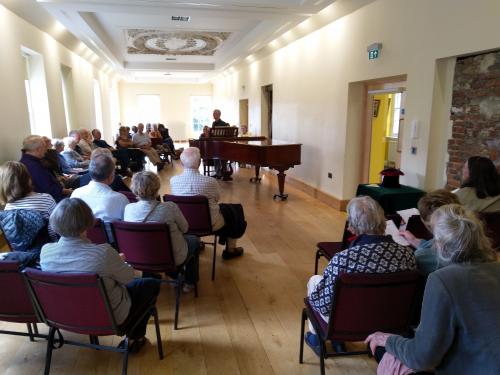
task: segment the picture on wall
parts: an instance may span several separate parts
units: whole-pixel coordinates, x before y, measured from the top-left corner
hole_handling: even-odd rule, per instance
[[[378,117],[379,110],[380,104],[380,100],[376,99],[373,99],[373,117]]]

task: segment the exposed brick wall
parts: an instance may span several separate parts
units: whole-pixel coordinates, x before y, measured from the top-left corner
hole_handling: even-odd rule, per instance
[[[463,163],[471,156],[480,155],[495,159],[497,150],[500,145],[500,51],[480,55],[457,59],[454,78],[451,117],[452,123],[452,137],[448,142],[449,162],[447,168],[447,182],[449,187],[459,187],[461,180]]]

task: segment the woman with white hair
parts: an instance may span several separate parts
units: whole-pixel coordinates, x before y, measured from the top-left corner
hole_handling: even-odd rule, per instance
[[[142,171],[137,173],[133,176],[131,188],[133,192],[139,198],[138,202],[129,204],[125,207],[124,216],[124,221],[139,222],[155,222],[166,223],[168,226],[172,242],[174,258],[176,265],[180,266],[188,260],[186,264],[186,283],[183,288],[184,292],[188,292],[194,289],[195,284],[198,282],[198,276],[199,262],[198,253],[200,246],[200,242],[199,238],[193,235],[184,234],[188,231],[188,224],[184,216],[178,206],[172,202],[160,202],[156,200],[161,186],[159,177],[155,173],[147,171]]]
[[[66,137],[63,139],[64,145],[64,150],[60,153],[64,158],[68,166],[73,169],[87,169],[89,165],[90,161],[88,160],[84,160],[82,156],[76,152],[75,148],[77,144],[76,140],[71,137]]]
[[[351,244],[349,248],[338,253],[331,259],[322,276],[316,275],[311,277],[307,285],[308,297],[309,302],[313,309],[319,313],[323,320],[327,323],[333,300],[333,294],[337,277],[343,273],[390,273],[413,270],[416,268],[415,260],[412,250],[395,242],[391,236],[385,236],[386,221],[383,210],[377,202],[369,197],[363,196],[354,198],[347,205],[349,230],[358,237]],[[309,324],[310,332],[306,333],[305,340],[307,345],[311,347],[316,354],[320,356],[320,344],[311,324]],[[345,351],[342,343],[333,343],[336,351]]]
[[[425,289],[420,323],[412,339],[377,331],[366,339],[373,353],[377,347],[385,347],[386,352],[379,367],[385,366],[385,362],[399,361],[409,369],[416,371],[433,369],[436,374],[451,375],[500,374],[500,265],[496,260],[496,256],[484,231],[483,225],[472,212],[457,204],[449,204],[441,207],[430,217],[439,259],[449,265],[430,274]]]

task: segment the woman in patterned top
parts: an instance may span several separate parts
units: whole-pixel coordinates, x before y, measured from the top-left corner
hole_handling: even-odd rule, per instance
[[[56,206],[56,202],[51,195],[44,193],[39,193],[33,192],[32,181],[29,172],[24,164],[14,161],[9,161],[0,166],[0,203],[5,205],[4,210],[14,210],[21,209],[32,210],[40,212],[47,223],[50,215]],[[57,235],[49,228],[49,235],[52,240],[57,239]]]
[[[343,273],[389,273],[412,270],[416,268],[415,258],[411,249],[396,243],[391,236],[385,236],[386,221],[383,210],[377,202],[368,196],[352,198],[347,207],[349,227],[348,229],[358,237],[351,244],[349,248],[338,253],[333,257],[324,271],[322,276],[316,275],[311,277],[307,286],[309,303],[320,315],[327,322],[333,301],[335,283],[338,276]],[[319,355],[320,351],[319,341],[311,324],[309,324],[310,332],[306,333],[306,343]],[[344,351],[342,343],[334,343],[335,351]]]

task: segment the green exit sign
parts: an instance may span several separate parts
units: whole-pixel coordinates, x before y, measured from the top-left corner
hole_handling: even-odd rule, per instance
[[[375,50],[371,50],[368,52],[368,56],[369,60],[377,59],[379,56],[379,50],[377,49],[373,49]]]

